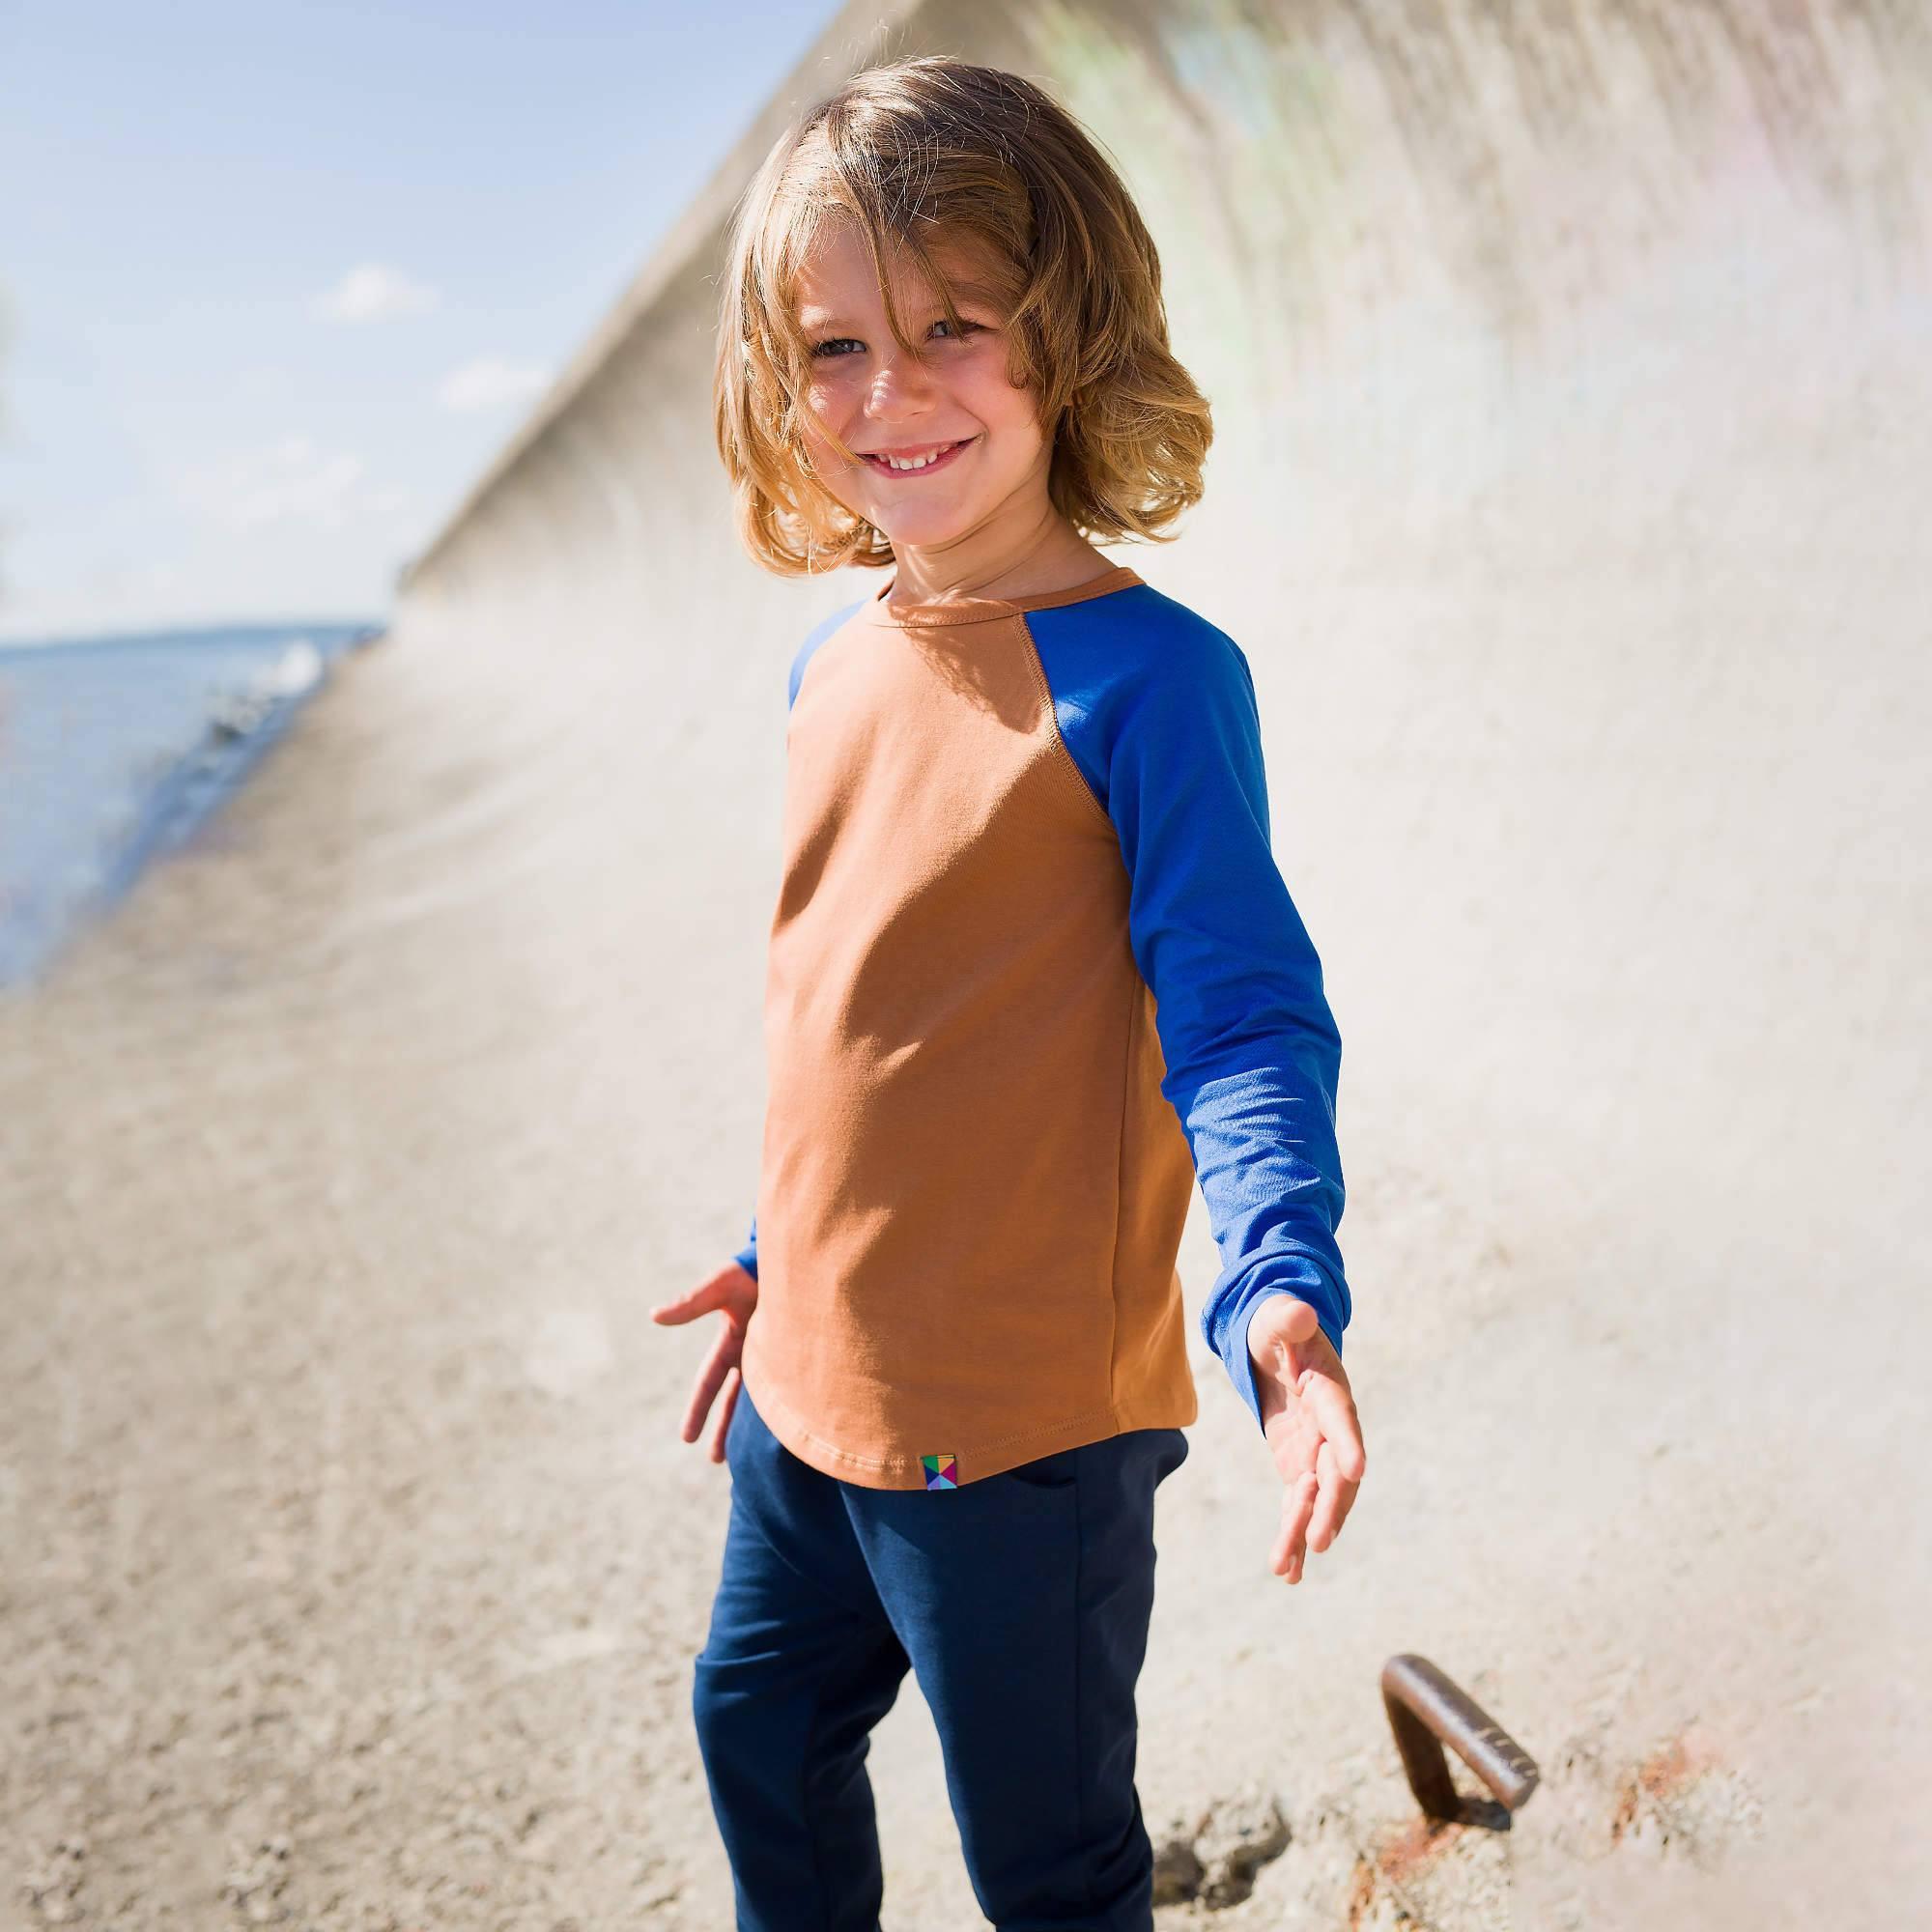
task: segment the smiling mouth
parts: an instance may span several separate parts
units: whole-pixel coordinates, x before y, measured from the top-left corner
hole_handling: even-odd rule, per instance
[[[949,465],[961,451],[971,445],[978,438],[967,438],[949,445],[913,468],[896,468],[878,454],[866,453],[863,460],[877,472],[896,478],[913,478],[926,475]]]

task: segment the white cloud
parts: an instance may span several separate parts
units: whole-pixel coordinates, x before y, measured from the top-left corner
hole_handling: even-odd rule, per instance
[[[366,263],[352,269],[332,290],[318,299],[318,311],[327,319],[355,324],[390,320],[395,317],[426,311],[436,306],[440,297],[434,288],[412,279],[399,270],[379,263]]]
[[[515,364],[500,356],[480,356],[452,371],[440,385],[436,395],[444,408],[458,412],[473,412],[528,400],[546,389],[553,379],[552,370],[542,365]]]
[[[349,452],[322,450],[303,435],[290,435],[266,447],[228,454],[213,463],[180,472],[175,480],[177,497],[205,518],[234,529],[254,529],[284,523],[335,529],[363,507],[357,487],[365,470],[361,459]]]

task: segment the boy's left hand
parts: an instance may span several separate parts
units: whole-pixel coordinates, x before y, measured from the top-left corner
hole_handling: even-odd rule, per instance
[[[1300,1581],[1307,1550],[1323,1551],[1332,1545],[1351,1508],[1367,1463],[1348,1377],[1334,1349],[1321,1330],[1313,1306],[1284,1291],[1266,1296],[1253,1317],[1248,1333],[1264,1434],[1286,1487],[1279,1535],[1270,1555],[1270,1569],[1292,1584]]]

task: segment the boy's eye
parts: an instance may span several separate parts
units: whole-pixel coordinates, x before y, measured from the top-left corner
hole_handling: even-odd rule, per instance
[[[812,351],[814,357],[833,358],[847,346],[864,348],[857,338],[829,338],[816,345]],[[952,339],[963,340],[968,336],[982,331],[986,326],[969,321],[963,321],[961,336]],[[942,316],[933,323],[933,328],[950,328],[950,324]]]

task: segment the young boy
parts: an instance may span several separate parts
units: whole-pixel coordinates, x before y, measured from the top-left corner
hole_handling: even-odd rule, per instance
[[[764,1015],[768,1095],[756,1212],[737,1261],[653,1317],[726,1317],[683,1420],[688,1442],[724,1389],[711,1454],[731,1466],[732,1516],[693,1711],[744,1932],[876,1932],[883,1889],[867,1745],[910,1667],[932,1709],[974,1892],[996,1927],[1148,1932],[1152,1855],[1135,1789],[1135,1692],[1152,1604],[1154,1488],[1183,1461],[1197,1409],[1176,1257],[1197,1177],[1224,1262],[1201,1321],[1271,1450],[1286,1489],[1270,1567],[1292,1583],[1343,1526],[1366,1463],[1339,1345],[1351,1306],[1334,1233],[1344,1197],[1332,1118],[1340,1048],[1315,952],[1272,859],[1256,701],[1245,656],[1224,633],[1099,553],[1089,538],[1153,538],[1200,495],[1209,407],[1168,350],[1157,254],[1117,173],[1052,99],[1017,75],[928,57],[864,72],[778,142],[741,206],[721,323],[716,423],[744,541],[775,572],[883,565],[891,578],[813,629],[790,664],[782,883],[772,925]]]

